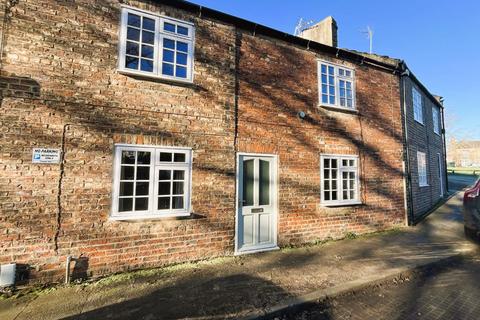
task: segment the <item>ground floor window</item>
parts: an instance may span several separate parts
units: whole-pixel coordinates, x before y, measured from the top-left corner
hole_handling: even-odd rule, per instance
[[[143,218],[169,216],[181,216],[190,214],[190,187],[191,165],[191,149],[134,145],[115,145],[112,217],[127,218]]]
[[[344,205],[360,203],[359,196],[358,169],[358,156],[336,155],[321,155],[321,202],[325,205]]]
[[[427,175],[427,173],[426,154],[423,152],[418,151],[417,154],[418,172],[418,176],[419,186],[428,186]]]

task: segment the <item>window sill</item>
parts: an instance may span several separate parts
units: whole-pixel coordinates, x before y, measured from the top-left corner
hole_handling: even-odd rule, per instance
[[[420,120],[414,119],[414,121],[423,126],[425,126],[425,124],[424,123],[419,121]]]
[[[319,104],[318,106],[329,110],[343,112],[347,113],[358,114],[359,113],[358,109],[349,108],[345,107],[335,106],[336,105]]]
[[[204,216],[192,213],[182,213],[180,214],[161,214],[163,215],[158,214],[154,215],[155,214],[133,215],[110,215],[108,219],[110,221],[128,221],[132,222],[137,221],[141,221],[164,220],[190,220],[204,218]]]
[[[136,71],[132,70],[124,69],[117,69],[117,72],[120,74],[146,80],[152,80],[171,83],[178,84],[188,85],[192,85],[193,83],[193,79],[186,79],[171,77],[161,76],[153,74],[154,73]]]
[[[360,201],[351,201],[349,202],[339,202],[325,203],[321,203],[321,206],[324,207],[334,207],[351,206],[362,205],[364,204]]]
[[[419,187],[429,187],[430,185],[429,184],[421,185],[419,183]]]

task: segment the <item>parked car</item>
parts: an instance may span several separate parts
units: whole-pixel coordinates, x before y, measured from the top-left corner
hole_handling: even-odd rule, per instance
[[[463,200],[464,208],[463,212],[464,218],[464,224],[465,234],[469,239],[480,240],[480,180],[479,178],[473,187],[465,191]]]

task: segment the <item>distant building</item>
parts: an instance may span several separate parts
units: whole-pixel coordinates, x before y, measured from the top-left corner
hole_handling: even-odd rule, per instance
[[[448,144],[447,161],[449,166],[458,167],[480,167],[480,141],[470,140],[462,140],[458,141],[454,139],[451,139]]]

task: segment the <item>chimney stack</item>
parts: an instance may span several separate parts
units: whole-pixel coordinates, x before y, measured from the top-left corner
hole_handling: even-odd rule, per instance
[[[317,42],[333,47],[338,47],[337,32],[338,28],[335,20],[332,16],[328,16],[323,20],[316,24],[302,31],[298,36],[305,39]]]

